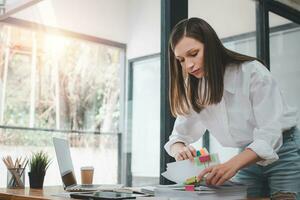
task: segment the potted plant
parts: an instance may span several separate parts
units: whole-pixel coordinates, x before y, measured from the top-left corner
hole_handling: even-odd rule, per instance
[[[29,178],[30,188],[43,188],[44,176],[45,178],[46,171],[48,168],[50,164],[51,160],[48,155],[48,154],[42,151],[40,151],[38,152],[33,154],[30,159],[29,164],[29,173],[28,171]]]

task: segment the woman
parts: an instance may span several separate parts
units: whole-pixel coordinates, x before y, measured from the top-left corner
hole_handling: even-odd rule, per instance
[[[171,34],[169,45],[170,80],[170,104],[172,114],[177,117],[172,134],[165,146],[166,151],[177,160],[192,159],[196,155],[196,151],[190,144],[198,140],[204,133],[207,128],[224,147],[237,147],[243,149],[240,153],[224,163],[203,170],[198,177],[200,181],[205,175],[207,184],[220,185],[237,174],[236,178],[249,184],[248,197],[255,197],[272,196],[272,198],[295,199],[300,190],[300,133],[296,127],[297,121],[297,110],[288,106],[281,94],[277,84],[270,73],[260,61],[255,58],[237,53],[225,48],[214,31],[208,23],[198,17],[180,21],[174,28]]]

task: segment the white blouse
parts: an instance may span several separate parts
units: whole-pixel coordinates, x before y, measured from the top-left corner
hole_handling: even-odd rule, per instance
[[[257,163],[264,166],[278,160],[277,152],[282,144],[282,132],[296,125],[298,118],[297,109],[288,106],[280,91],[278,86],[271,74],[260,62],[256,61],[242,63],[241,66],[234,65],[227,67],[224,77],[224,90],[223,97],[220,103],[208,106],[199,113],[193,111],[188,115],[182,116],[178,116],[175,122],[173,130],[165,147],[166,151],[170,154],[170,146],[177,142],[182,142],[187,145],[196,141],[202,137],[206,129],[225,147],[245,147],[251,149],[264,160]]]

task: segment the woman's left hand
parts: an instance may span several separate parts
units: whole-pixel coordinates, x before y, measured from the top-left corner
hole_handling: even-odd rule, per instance
[[[206,180],[207,185],[217,185],[217,186],[221,185],[226,181],[233,177],[240,169],[256,162],[260,161],[261,159],[255,152],[248,148],[245,149],[245,150],[232,158],[226,162],[222,164],[220,164],[204,169],[198,176],[198,180],[201,180],[207,173]]]
[[[236,174],[239,169],[233,162],[229,161],[228,162],[209,167],[203,170],[198,176],[198,180],[201,180],[207,173],[206,180],[206,184],[209,185],[214,185],[218,186],[223,184],[223,183],[231,178]]]

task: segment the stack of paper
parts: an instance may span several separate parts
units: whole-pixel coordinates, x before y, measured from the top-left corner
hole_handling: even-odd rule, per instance
[[[185,187],[186,184],[190,184],[190,180],[193,180],[191,184],[195,184],[195,178],[199,175],[201,171],[210,166],[220,164],[218,154],[210,154],[206,151],[201,151],[201,155],[198,151],[196,156],[193,161],[187,160],[180,161],[169,163],[167,165],[167,170],[161,174],[166,178],[178,184],[173,185],[159,186],[154,188],[155,196],[170,197],[176,197],[176,199],[195,199],[200,197],[207,200],[210,199],[245,199],[247,192],[247,187],[244,185],[230,181],[226,181],[222,186],[206,186],[205,181],[198,183],[198,187],[194,186],[193,191],[187,191]]]
[[[156,187],[154,191],[156,197],[163,197],[176,198],[176,200],[185,199],[183,200],[190,199],[203,199],[208,200],[212,199],[216,200],[220,199],[225,200],[229,200],[246,199],[247,193],[247,187],[243,185],[236,184],[229,186],[230,185],[216,187],[212,187],[200,186],[196,188],[195,187],[195,191],[184,191],[183,186],[181,189],[177,188],[176,189],[164,187]]]
[[[200,172],[206,168],[207,167],[216,165],[220,163],[219,160],[218,154],[210,154],[210,160],[206,162],[200,163],[202,162],[197,162],[198,158],[197,156],[194,161],[186,160],[169,163],[167,165],[167,171],[163,172],[162,175],[166,178],[176,183],[183,184],[186,180],[187,179],[194,176],[198,176]]]

